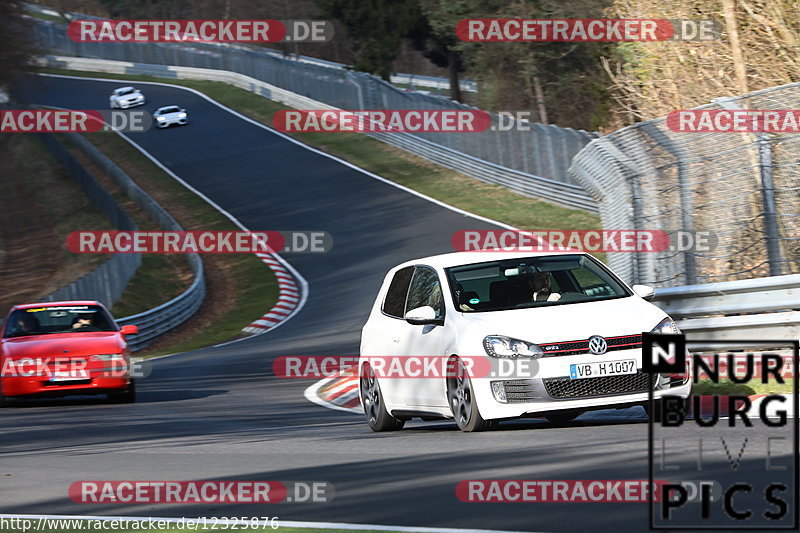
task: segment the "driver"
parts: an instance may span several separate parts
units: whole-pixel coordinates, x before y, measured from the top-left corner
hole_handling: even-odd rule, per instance
[[[555,301],[559,300],[561,296],[560,293],[551,292],[551,282],[549,273],[540,271],[527,278],[528,286],[532,292],[531,301],[537,302],[546,301]]]
[[[72,329],[74,330],[87,329],[93,327],[94,318],[94,314],[88,314],[84,315],[80,315],[75,317],[72,324]]]

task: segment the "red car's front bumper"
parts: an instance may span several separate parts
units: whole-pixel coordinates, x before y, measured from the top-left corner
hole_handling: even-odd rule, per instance
[[[131,379],[124,377],[90,376],[88,380],[58,382],[52,381],[46,376],[18,377],[5,377],[0,380],[0,390],[3,396],[28,396],[32,395],[43,396],[87,395],[119,391],[128,388]]]

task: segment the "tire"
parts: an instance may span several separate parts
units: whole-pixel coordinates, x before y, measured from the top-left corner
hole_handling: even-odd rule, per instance
[[[394,431],[402,429],[406,421],[392,416],[386,409],[377,377],[369,364],[365,363],[362,367],[362,371],[359,377],[359,394],[361,401],[369,427],[375,432]]]
[[[497,426],[497,421],[485,420],[480,415],[469,375],[462,361],[457,358],[453,358],[447,368],[454,368],[455,372],[446,378],[448,404],[460,430],[464,432],[475,432],[491,430]]]
[[[583,413],[579,411],[570,411],[572,412],[557,413],[544,415],[549,422],[559,424],[567,423],[572,421]]]
[[[121,392],[108,393],[109,400],[113,403],[134,403],[136,398],[136,393],[135,382],[132,378],[129,385],[125,390]]]
[[[10,405],[10,401],[9,397],[3,395],[2,392],[2,386],[0,383],[0,408],[6,407]]]

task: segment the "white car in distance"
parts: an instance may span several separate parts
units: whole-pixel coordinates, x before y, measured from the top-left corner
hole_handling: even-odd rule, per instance
[[[128,86],[115,89],[110,96],[109,104],[112,109],[118,108],[123,109],[146,104],[146,99],[140,90],[133,87]]]
[[[159,108],[153,115],[157,128],[165,128],[174,124],[181,125],[186,125],[188,122],[188,116],[185,109],[184,109],[174,105]]]
[[[680,333],[673,320],[665,312],[647,301],[653,297],[654,289],[641,285],[628,286],[594,257],[582,252],[532,253],[503,252],[459,252],[413,260],[391,269],[385,279],[362,332],[359,365],[359,393],[369,426],[375,431],[399,430],[409,418],[454,418],[460,430],[468,432],[492,429],[499,420],[543,415],[553,422],[568,422],[588,410],[647,406],[650,388],[656,400],[666,395],[688,398],[691,388],[689,367],[683,373],[651,375],[642,370],[642,332]],[[378,370],[376,359],[396,359],[406,361],[411,357],[435,359],[451,370],[435,375],[387,375]],[[511,375],[495,372],[511,362],[526,370]]]

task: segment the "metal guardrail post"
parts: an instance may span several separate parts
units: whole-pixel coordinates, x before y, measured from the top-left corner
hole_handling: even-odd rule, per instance
[[[762,200],[764,211],[764,227],[766,236],[767,258],[769,266],[770,276],[777,276],[782,274],[782,264],[780,245],[780,236],[777,218],[772,167],[772,141],[769,135],[765,133],[756,134],[758,145]]]
[[[681,230],[689,232],[694,230],[692,189],[686,164],[687,154],[679,147],[662,131],[652,123],[643,123],[643,130],[674,158],[676,167],[680,201],[680,210]],[[695,253],[691,249],[683,251],[683,256],[686,280],[686,284],[693,285],[697,283],[697,269]],[[644,229],[637,225],[635,229]]]
[[[780,235],[777,220],[777,211],[775,203],[774,186],[772,167],[772,146],[770,136],[765,133],[755,133],[759,159],[759,164],[760,189],[764,214],[764,228],[766,244],[767,260],[771,276],[782,275],[782,261],[779,241]],[[745,109],[732,98],[724,97],[713,99],[713,102],[725,109],[734,110],[740,110]]]

